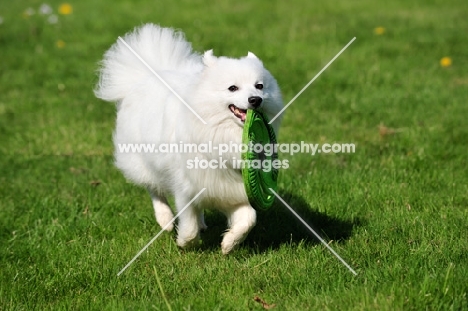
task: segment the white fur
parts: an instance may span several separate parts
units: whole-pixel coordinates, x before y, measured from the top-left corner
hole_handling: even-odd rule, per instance
[[[177,211],[181,210],[202,188],[207,188],[198,199],[179,217],[177,242],[180,247],[189,247],[198,245],[199,231],[206,228],[203,218],[203,208],[216,208],[227,216],[230,228],[226,233],[222,242],[222,250],[225,255],[243,241],[256,222],[256,213],[248,201],[240,172],[232,168],[224,169],[187,169],[187,160],[196,156],[200,159],[219,159],[218,152],[193,154],[173,153],[120,153],[117,145],[121,143],[151,143],[157,145],[164,143],[206,143],[211,140],[214,145],[231,142],[241,144],[243,124],[228,108],[231,103],[242,109],[249,109],[248,97],[260,96],[263,100],[260,108],[272,119],[283,107],[278,85],[273,77],[263,66],[262,62],[250,51],[246,57],[238,59],[214,56],[211,49],[202,56],[193,52],[190,43],[185,41],[183,34],[150,23],[123,37],[125,41],[180,95],[207,124],[201,122],[122,42],[117,41],[105,55],[102,65],[99,84],[95,92],[97,97],[109,101],[117,102],[117,119],[114,137],[116,166],[132,181],[147,188],[151,196],[157,221],[163,227],[169,224],[173,214],[166,200],[167,196],[174,195]],[[223,154],[223,159],[240,158],[240,153]],[[234,93],[227,89],[234,84],[240,89]],[[280,122],[279,117],[272,125],[277,132]],[[263,90],[255,89],[255,83],[263,83]],[[172,230],[173,226],[169,225],[167,230]]]

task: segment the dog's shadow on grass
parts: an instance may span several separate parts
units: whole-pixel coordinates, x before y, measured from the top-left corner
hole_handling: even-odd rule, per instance
[[[273,206],[269,209],[265,211],[257,211],[257,223],[244,242],[242,247],[247,247],[256,252],[264,252],[270,249],[278,249],[284,244],[296,244],[301,242],[308,244],[315,244],[319,243],[318,239],[296,218],[288,208],[283,205],[280,201],[276,200]],[[329,240],[340,241],[345,240],[350,237],[355,226],[359,226],[363,223],[359,219],[347,220],[339,219],[314,210],[310,206],[303,198],[288,192],[280,192],[279,194],[288,205],[293,208],[300,217],[318,234],[328,242]],[[221,241],[223,232],[226,230],[226,220],[224,216],[218,213],[209,213],[206,217],[206,221],[208,226],[208,230],[202,234],[203,245],[201,250],[208,251],[219,251],[219,244]]]

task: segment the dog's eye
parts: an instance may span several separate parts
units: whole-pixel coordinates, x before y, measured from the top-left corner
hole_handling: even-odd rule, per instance
[[[238,87],[234,85],[231,86],[227,89],[232,92],[234,92],[238,90]]]
[[[255,85],[255,88],[259,90],[262,90],[263,88],[263,84],[262,84],[259,83]]]

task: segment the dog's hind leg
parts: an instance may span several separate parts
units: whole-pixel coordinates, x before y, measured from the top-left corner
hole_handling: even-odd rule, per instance
[[[158,194],[154,191],[149,190],[150,195],[152,200],[153,206],[155,213],[156,219],[159,225],[167,231],[172,231],[174,227],[174,223],[170,223],[174,216],[172,211],[168,204],[166,198],[162,195]]]
[[[198,220],[200,231],[204,232],[208,227],[205,222],[204,217],[204,210],[202,209],[199,211]]]
[[[254,209],[249,205],[245,205],[239,207],[232,212],[228,213],[228,221],[230,228],[225,234],[221,244],[222,252],[223,254],[227,254],[231,251],[246,238],[251,229],[255,226],[256,222],[256,213]]]
[[[175,197],[177,209],[180,212],[184,207],[185,209],[178,218],[177,231],[177,245],[182,248],[194,248],[199,245],[200,231],[200,211],[195,205],[187,206],[188,200],[182,196]]]

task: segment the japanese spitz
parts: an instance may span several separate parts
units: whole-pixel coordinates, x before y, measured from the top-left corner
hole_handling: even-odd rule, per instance
[[[227,216],[229,228],[224,235],[221,245],[223,254],[227,254],[237,245],[243,241],[256,222],[256,213],[249,203],[240,170],[231,165],[234,159],[241,159],[239,148],[232,148],[220,156],[218,150],[205,151],[193,150],[186,152],[156,152],[158,147],[164,145],[202,144],[216,146],[223,144],[240,145],[247,109],[261,109],[271,120],[283,107],[280,91],[277,82],[253,53],[239,59],[214,56],[212,49],[201,55],[194,52],[182,33],[152,24],[147,24],[135,30],[116,42],[105,54],[100,71],[100,80],[94,94],[103,100],[117,102],[117,117],[114,138],[116,165],[129,180],[146,188],[151,196],[157,223],[170,232],[173,228],[172,220],[174,216],[166,198],[173,195],[177,211],[182,212],[178,218],[177,231],[177,243],[181,248],[195,247],[199,242],[200,230],[206,229],[203,213],[204,208],[215,208]],[[188,167],[187,162],[194,159],[224,164],[218,168]],[[152,144],[156,151],[140,150],[122,150],[123,145]],[[277,118],[272,125],[277,133],[281,118]]]

